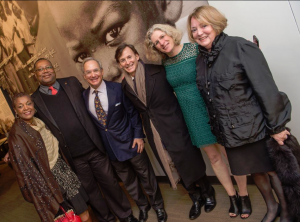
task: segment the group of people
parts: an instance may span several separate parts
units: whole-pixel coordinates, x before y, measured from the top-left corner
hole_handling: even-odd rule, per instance
[[[200,149],[204,150],[210,161],[215,174],[227,192],[230,201],[229,216],[247,219],[252,213],[251,203],[247,189],[246,175],[251,174],[267,205],[267,212],[262,222],[274,221],[279,215],[281,222],[293,221],[292,215],[287,206],[281,183],[271,163],[266,144],[267,139],[273,138],[281,146],[289,134],[284,125],[290,120],[291,105],[285,94],[279,92],[261,50],[253,43],[238,37],[230,37],[223,32],[227,25],[227,20],[218,10],[211,6],[197,7],[188,17],[188,33],[191,43],[181,44],[182,32],[169,24],[155,24],[148,30],[145,40],[148,61],[162,61],[163,65],[144,64],[134,45],[123,43],[115,50],[115,61],[124,72],[124,77],[121,83],[111,82],[103,80],[104,70],[100,61],[89,56],[82,61],[83,76],[90,86],[86,90],[75,77],[57,79],[53,66],[49,60],[41,58],[34,63],[35,75],[41,85],[31,96],[25,93],[16,94],[13,99],[13,104],[16,115],[15,123],[9,133],[9,157],[17,176],[21,191],[26,201],[33,202],[42,221],[50,222],[60,214],[59,206],[72,207],[83,221],[92,221],[87,210],[88,203],[99,221],[115,221],[116,217],[123,222],[146,222],[151,206],[155,211],[159,222],[167,221],[168,216],[165,210],[162,195],[149,159],[144,149],[144,131],[153,152],[174,189],[180,180],[193,202],[189,214],[191,221],[200,216],[203,205],[205,212],[211,212],[216,206],[215,190],[206,176],[206,167]],[[130,195],[136,203],[140,211],[138,219],[133,216],[129,201],[119,185],[114,173],[118,175]],[[235,190],[225,161],[222,156],[226,157],[240,191]],[[275,191],[279,204],[275,199],[271,188]]]

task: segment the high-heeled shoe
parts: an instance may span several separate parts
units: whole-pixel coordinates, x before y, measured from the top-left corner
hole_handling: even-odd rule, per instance
[[[280,216],[281,210],[281,205],[278,203],[277,211],[275,217],[274,216],[273,220],[270,221],[273,222],[277,219],[276,218]],[[267,216],[267,212],[266,214],[261,222],[265,222],[264,221],[266,218]]]
[[[238,216],[240,212],[239,211],[239,204],[240,198],[237,191],[236,190],[236,194],[232,196],[229,196],[230,202],[229,214],[230,213],[232,213],[236,215],[234,216],[228,215],[232,218],[234,218]]]
[[[249,196],[250,195],[245,195],[247,196],[240,196],[240,202],[239,207],[240,215],[241,219],[245,219],[249,218],[252,212],[251,202]],[[241,216],[246,214],[250,215],[247,217],[243,217]]]

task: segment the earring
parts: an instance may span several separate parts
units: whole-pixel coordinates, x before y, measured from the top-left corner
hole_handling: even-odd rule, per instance
[[[19,117],[17,113],[15,115],[16,120],[17,119],[19,118]]]
[[[35,114],[38,112],[36,111],[38,110],[34,109],[35,110]]]

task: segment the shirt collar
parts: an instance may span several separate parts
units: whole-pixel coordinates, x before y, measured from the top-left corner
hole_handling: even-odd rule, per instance
[[[39,91],[45,94],[49,94],[49,91],[50,91],[50,93],[51,95],[51,90],[50,90],[49,89],[49,86],[40,85]],[[60,87],[60,85],[57,81],[52,85],[53,87],[54,88],[58,91]]]
[[[100,85],[97,89],[95,89],[91,87],[91,91],[90,89],[91,93],[94,93],[95,90],[100,91],[98,92],[102,93],[106,92],[106,85],[105,81],[102,80],[101,84]]]

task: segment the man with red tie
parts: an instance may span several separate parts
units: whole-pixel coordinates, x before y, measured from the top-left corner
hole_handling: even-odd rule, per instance
[[[126,196],[122,190],[114,176],[112,167],[105,149],[100,138],[99,133],[95,125],[92,121],[86,109],[82,94],[84,89],[79,81],[74,77],[56,79],[56,74],[50,61],[41,57],[34,64],[35,74],[41,86],[33,93],[32,97],[37,111],[36,115],[48,126],[59,142],[60,153],[65,159],[79,178],[89,197],[89,203],[93,210],[98,220],[102,222],[115,222],[116,218],[111,212],[100,192],[102,191],[111,209],[121,222],[137,222],[137,219],[133,216],[130,204]],[[101,191],[100,190],[98,184],[100,185]]]

